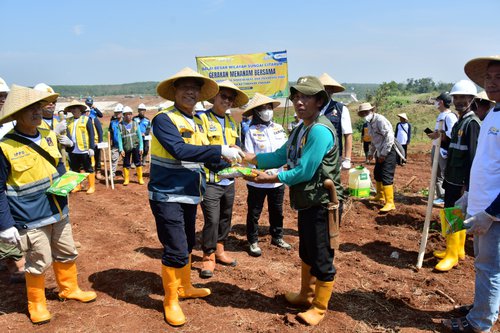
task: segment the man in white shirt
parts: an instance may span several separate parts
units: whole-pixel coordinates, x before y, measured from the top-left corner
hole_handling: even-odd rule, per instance
[[[350,114],[348,108],[343,104],[334,100],[332,94],[344,91],[344,87],[326,73],[324,73],[318,78],[331,98],[328,104],[321,110],[320,115],[325,115],[332,123],[336,129],[338,138],[340,138],[339,143],[339,155],[342,159],[342,169],[347,170],[351,168],[352,140],[352,133],[353,133]],[[344,145],[342,142],[342,137],[344,137]]]
[[[401,162],[401,159],[398,155],[397,162],[400,165],[405,165],[407,158],[407,148],[411,140],[411,125],[408,121],[408,118],[405,112],[397,115],[400,119],[400,122],[396,126],[395,132],[395,136],[396,140],[400,143],[404,150],[404,156],[406,160]]]
[[[444,206],[444,195],[445,191],[442,187],[446,165],[447,150],[451,137],[451,133],[453,126],[458,120],[457,116],[449,109],[452,103],[452,99],[448,92],[443,92],[437,97],[436,97],[434,106],[438,109],[440,113],[437,118],[434,132],[427,134],[429,138],[434,140],[431,155],[431,161],[434,161],[435,148],[440,134],[438,131],[440,121],[443,121],[443,126],[441,134],[441,147],[439,153],[435,190],[436,190],[434,204],[440,206]]]

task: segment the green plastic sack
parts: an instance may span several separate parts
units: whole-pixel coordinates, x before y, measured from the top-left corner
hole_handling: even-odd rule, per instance
[[[217,173],[220,179],[233,178],[242,177],[245,176],[254,177],[258,176],[254,169],[248,167],[234,166],[233,167],[229,167],[222,170]]]
[[[460,207],[448,207],[450,208],[445,208],[440,211],[442,234],[444,236],[449,235],[458,231],[465,229],[463,225],[464,217],[462,211]]]
[[[68,171],[51,184],[53,185],[48,188],[46,192],[60,196],[66,196],[79,184],[90,174],[86,173],[77,173],[72,171]]]

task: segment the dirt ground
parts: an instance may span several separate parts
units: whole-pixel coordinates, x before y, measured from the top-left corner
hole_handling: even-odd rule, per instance
[[[31,325],[27,313],[25,285],[9,285],[7,272],[0,272],[0,328],[4,332],[270,332],[440,332],[440,319],[448,318],[454,305],[472,303],[474,274],[471,238],[466,243],[467,257],[449,273],[436,273],[433,268],[437,262],[431,250],[443,248],[444,242],[438,231],[438,210],[434,208],[428,244],[422,270],[416,270],[417,257],[426,208],[426,197],[420,192],[429,186],[430,170],[428,144],[410,148],[409,164],[397,168],[395,182],[397,210],[385,215],[378,215],[378,206],[366,200],[350,200],[346,202],[341,230],[341,245],[335,256],[336,282],[326,317],[318,327],[305,327],[294,318],[300,310],[289,306],[282,295],[287,291],[298,290],[300,283],[300,268],[296,214],[285,199],[285,240],[294,246],[289,252],[270,245],[267,210],[262,214],[259,240],[263,253],[260,258],[248,256],[245,232],[246,206],[246,188],[244,180],[237,180],[237,194],[234,208],[232,229],[225,247],[238,261],[236,268],[218,266],[213,278],[205,280],[198,278],[202,253],[198,245],[194,250],[192,276],[194,283],[211,288],[213,294],[206,298],[180,301],[188,320],[182,328],[173,328],[164,322],[162,310],[163,291],[160,274],[162,249],[156,235],[155,223],[148,204],[147,187],[137,184],[135,174],[131,176],[132,183],[125,188],[119,176],[115,190],[107,189],[101,180],[94,195],[72,194],[70,200],[71,218],[75,239],[81,243],[78,261],[80,286],[87,289],[92,288],[98,293],[98,301],[83,305],[75,301],[61,302],[57,301],[57,287],[51,269],[47,274],[46,290],[49,309],[53,316],[50,323],[40,326]],[[197,220],[197,238],[201,237],[203,217],[199,209]],[[347,184],[347,172],[343,172],[343,182]],[[353,162],[360,163],[362,157],[356,157]],[[405,187],[413,175],[416,179]]]

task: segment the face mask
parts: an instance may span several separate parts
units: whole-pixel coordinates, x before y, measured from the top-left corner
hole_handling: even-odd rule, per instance
[[[434,103],[434,107],[437,108],[439,108],[440,104],[440,102],[439,101],[435,101]]]
[[[374,115],[375,114],[372,113],[368,114],[368,115],[364,117],[367,122],[369,122],[373,119]]]
[[[258,114],[259,117],[262,121],[267,122],[271,121],[273,117],[273,110],[265,110],[263,111],[259,111]]]

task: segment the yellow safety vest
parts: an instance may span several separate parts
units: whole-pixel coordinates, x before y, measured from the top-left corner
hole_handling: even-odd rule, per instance
[[[150,182],[148,186],[150,199],[156,201],[196,204],[200,202],[205,189],[205,182],[203,169],[200,162],[179,161],[174,157],[165,149],[152,132],[151,151],[151,159]],[[166,114],[177,128],[185,143],[200,146],[209,144],[202,122],[199,118],[193,116],[194,127],[190,124],[179,110],[173,106],[165,110],[157,113],[155,117],[161,114]]]
[[[15,140],[4,137],[0,142],[0,147],[10,166],[10,170],[6,184],[6,195],[12,216],[17,225],[21,228],[36,228],[58,222],[68,214],[67,201],[65,197],[57,197],[46,194],[46,190],[50,187],[51,183],[60,177],[56,168],[42,156],[30,147]],[[54,132],[44,129],[39,129],[41,136],[40,147],[49,153],[58,164],[61,157],[57,144],[57,139]],[[10,133],[16,133],[13,129]]]
[[[208,111],[208,112],[201,114],[200,118],[202,121],[210,144],[215,145],[235,145],[238,138],[239,138],[238,127],[234,118],[229,115],[225,115],[225,129],[223,134],[222,126],[212,111]],[[209,170],[208,168],[204,167],[206,175],[207,182],[212,183],[216,183],[220,181],[218,177],[214,172]]]
[[[90,149],[89,140],[89,135],[87,129],[87,125],[88,121],[90,121],[89,117],[81,115],[78,119],[72,118],[67,121],[67,128],[70,138],[74,137],[73,136],[74,122],[77,121],[76,130],[76,142],[78,149],[82,151],[86,151]]]
[[[50,127],[49,125],[42,117],[42,122],[39,128],[51,130],[55,130],[53,129],[59,124],[59,120],[54,117],[53,119],[52,117],[52,124]]]

